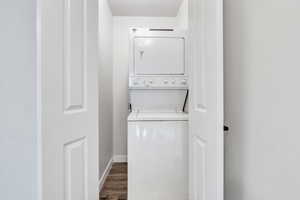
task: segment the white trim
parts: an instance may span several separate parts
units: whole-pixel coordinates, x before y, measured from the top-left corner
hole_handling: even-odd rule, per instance
[[[36,110],[36,116],[37,124],[36,128],[37,134],[37,149],[36,147],[37,152],[36,157],[37,155],[37,191],[36,195],[38,200],[43,200],[43,186],[44,188],[43,181],[43,150],[42,141],[43,137],[42,126],[42,0],[37,0],[36,3],[36,31],[35,29],[36,35],[36,89],[36,99],[37,103]]]
[[[125,162],[126,164],[127,160],[127,155],[114,155],[113,160],[114,163],[124,163]]]
[[[99,185],[98,183],[99,187],[97,188],[99,188],[99,192],[100,192],[108,176],[113,164],[113,160],[115,159],[111,158],[107,165],[105,170],[102,175],[99,181]]]
[[[217,92],[219,96],[217,97],[218,103],[216,104],[220,107],[216,108],[222,113],[218,116],[218,124],[219,122],[218,131],[219,135],[218,136],[218,145],[216,145],[220,148],[217,150],[218,155],[217,156],[217,167],[218,165],[217,174],[217,180],[218,178],[217,187],[217,200],[224,200],[224,132],[223,128],[224,124],[224,91],[223,87],[220,87],[219,87]],[[224,19],[223,14],[224,0],[217,0],[217,36],[217,47],[218,55],[217,59],[218,63],[217,62],[218,68],[217,81],[219,81],[218,86],[222,85],[223,86],[224,86],[224,37],[223,39],[224,31],[224,26],[223,21]]]

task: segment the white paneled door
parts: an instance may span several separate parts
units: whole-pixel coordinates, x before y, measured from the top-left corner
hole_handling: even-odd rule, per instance
[[[40,78],[40,87],[41,131],[41,152],[40,156],[41,160],[41,200],[98,200],[98,127],[97,60],[97,28],[98,24],[97,15],[97,9],[98,5],[97,0],[39,0],[38,19],[38,33],[39,43],[38,50],[39,54]]]
[[[190,175],[190,200],[223,200],[223,106],[223,24],[223,9],[222,0],[190,0],[190,11],[189,15],[190,25],[190,64],[191,76],[190,120]]]

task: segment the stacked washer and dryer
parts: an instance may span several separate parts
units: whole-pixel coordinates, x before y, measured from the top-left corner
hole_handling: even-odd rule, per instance
[[[188,87],[188,72],[186,54],[187,44],[185,32],[177,31],[170,29],[146,29],[134,28],[130,30],[130,52],[129,79],[129,90],[130,114],[128,118],[128,200],[188,200],[188,118],[187,109]]]

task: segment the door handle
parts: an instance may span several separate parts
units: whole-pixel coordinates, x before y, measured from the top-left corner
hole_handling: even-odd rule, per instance
[[[140,51],[140,59],[142,59],[144,55],[145,51]]]
[[[227,132],[230,130],[229,127],[224,125],[224,131]]]

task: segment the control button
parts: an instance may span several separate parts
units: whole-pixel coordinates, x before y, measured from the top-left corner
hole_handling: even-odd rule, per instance
[[[175,85],[176,84],[176,80],[172,80],[172,84]]]
[[[168,84],[170,82],[168,80],[164,80],[164,84]]]
[[[140,83],[138,81],[134,81],[133,84],[134,85],[138,85]]]
[[[153,84],[153,80],[149,80],[149,84]]]
[[[186,85],[187,84],[187,80],[183,79],[181,82],[182,85]]]

